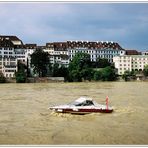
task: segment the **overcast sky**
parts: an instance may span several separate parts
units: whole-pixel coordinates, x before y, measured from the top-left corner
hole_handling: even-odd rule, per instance
[[[28,3],[22,2],[11,3],[9,2],[0,2],[0,35],[15,35],[19,37],[24,43],[36,43],[39,45],[44,45],[48,42],[61,41],[73,40],[106,41],[114,41],[119,43],[123,48],[127,49],[131,49],[144,50],[148,49],[148,3],[83,3],[78,2],[76,3],[69,2],[64,3],[40,2],[26,2]]]

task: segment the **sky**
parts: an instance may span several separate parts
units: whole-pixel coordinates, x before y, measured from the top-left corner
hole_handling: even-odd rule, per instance
[[[142,3],[123,3],[91,2],[66,2],[0,2],[0,35],[16,35],[22,40],[24,44],[29,43],[35,43],[38,45],[44,45],[49,42],[73,40],[98,41],[113,41],[119,43],[120,46],[125,49],[148,50],[148,2]]]

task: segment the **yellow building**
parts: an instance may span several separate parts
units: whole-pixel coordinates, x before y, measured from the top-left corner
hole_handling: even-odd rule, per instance
[[[129,71],[135,70],[136,71],[141,71],[145,68],[143,67],[148,64],[148,55],[122,55],[124,56],[119,56],[113,57],[113,61],[116,69],[118,70],[118,74],[120,75],[124,74],[124,72],[128,70]]]

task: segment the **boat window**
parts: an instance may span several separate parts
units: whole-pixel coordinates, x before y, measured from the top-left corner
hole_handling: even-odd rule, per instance
[[[95,104],[90,100],[86,100],[86,101],[79,103],[81,102],[74,102],[67,104],[69,105],[82,106],[90,106]]]
[[[94,105],[92,101],[88,100],[86,100],[86,103],[83,105],[86,106]]]
[[[87,101],[74,105],[77,106],[89,106],[94,105],[92,101],[86,100]]]

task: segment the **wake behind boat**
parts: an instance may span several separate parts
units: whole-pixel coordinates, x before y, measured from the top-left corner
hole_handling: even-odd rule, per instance
[[[79,98],[73,102],[65,105],[62,105],[50,107],[48,108],[56,112],[61,113],[65,113],[78,114],[82,114],[97,113],[111,113],[113,110],[113,108],[108,106],[108,96],[106,99],[106,105],[103,105],[99,104],[96,102],[91,98],[83,97],[81,97]]]

